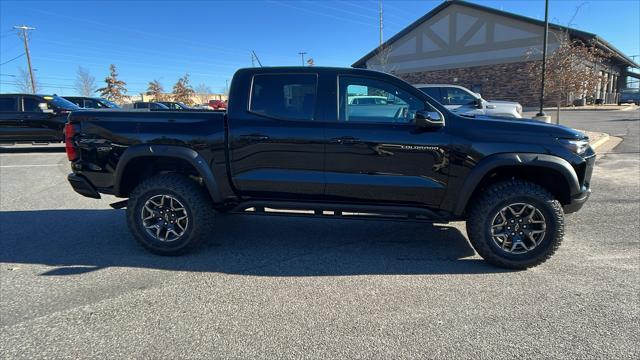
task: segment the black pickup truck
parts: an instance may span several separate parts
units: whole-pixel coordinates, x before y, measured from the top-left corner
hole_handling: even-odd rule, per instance
[[[73,171],[68,177],[73,188],[84,196],[99,198],[101,193],[129,199],[111,205],[116,208],[127,207],[127,222],[136,240],[152,252],[169,255],[182,253],[196,246],[203,238],[216,237],[211,222],[217,213],[268,214],[286,211],[329,218],[405,219],[409,221],[442,222],[466,219],[469,239],[478,253],[486,260],[501,267],[524,269],[544,262],[557,250],[564,233],[564,214],[578,211],[590,195],[589,183],[596,156],[584,134],[568,128],[535,121],[460,116],[449,111],[427,95],[396,77],[368,70],[312,67],[242,68],[233,76],[228,112],[72,112],[65,130],[67,154]],[[368,97],[383,101],[352,101]]]
[[[12,94],[0,94],[0,143],[15,143],[19,142],[36,143],[64,142],[63,130],[70,111],[79,110],[78,106],[56,95]]]

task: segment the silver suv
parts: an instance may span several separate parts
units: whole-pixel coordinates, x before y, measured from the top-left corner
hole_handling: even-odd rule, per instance
[[[484,100],[479,94],[475,93],[464,87],[455,85],[439,84],[417,84],[413,86],[430,96],[450,110],[457,113],[473,115],[501,116],[505,117],[522,118],[522,107],[518,102],[498,101],[492,101]]]

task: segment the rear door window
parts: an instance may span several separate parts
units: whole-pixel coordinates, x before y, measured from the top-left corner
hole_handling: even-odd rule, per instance
[[[16,112],[18,111],[17,104],[17,97],[11,97],[7,96],[9,97],[0,97],[0,112]]]
[[[249,111],[259,115],[286,120],[300,120],[309,121],[314,119],[317,87],[317,74],[260,74],[254,76],[251,91],[250,98]]]

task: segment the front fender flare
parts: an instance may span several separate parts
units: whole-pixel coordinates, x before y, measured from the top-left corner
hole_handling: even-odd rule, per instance
[[[578,177],[575,171],[569,162],[557,156],[545,154],[525,153],[503,153],[488,156],[480,161],[471,171],[465,180],[459,194],[453,213],[458,216],[462,215],[474,191],[483,178],[494,169],[505,166],[518,166],[535,167],[551,169],[560,173],[565,179],[572,195],[580,193],[580,187]]]
[[[124,172],[129,162],[137,158],[144,157],[157,157],[178,158],[186,161],[193,166],[202,178],[207,189],[214,203],[222,203],[222,198],[219,187],[211,170],[204,158],[194,150],[188,147],[172,145],[137,145],[128,148],[120,158],[116,167],[115,172],[114,194],[121,197],[121,184]]]

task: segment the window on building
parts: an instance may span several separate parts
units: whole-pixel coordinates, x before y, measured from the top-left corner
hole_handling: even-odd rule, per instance
[[[414,119],[416,111],[424,110],[425,104],[409,93],[391,84],[377,80],[365,78],[341,76],[339,80],[339,115],[340,121],[384,123],[409,123]]]
[[[250,111],[254,113],[278,119],[291,120],[314,120],[317,85],[317,75],[313,74],[260,74],[254,76],[251,94]]]

